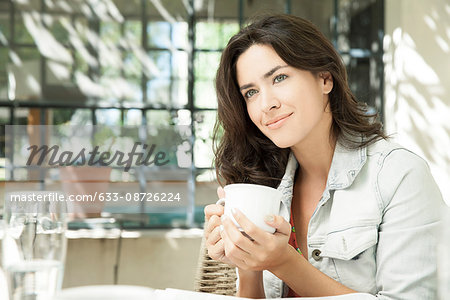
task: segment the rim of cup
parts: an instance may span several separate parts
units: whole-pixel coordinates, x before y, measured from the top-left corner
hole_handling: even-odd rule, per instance
[[[226,189],[234,188],[232,187],[246,186],[255,187],[255,186],[263,188],[268,190],[280,192],[278,190],[272,187],[267,186],[258,184],[242,183],[232,183],[234,184],[229,184],[224,187],[224,191]]]

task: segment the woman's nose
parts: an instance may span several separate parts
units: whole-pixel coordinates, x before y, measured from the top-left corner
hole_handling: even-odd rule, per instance
[[[262,99],[262,108],[263,112],[267,112],[266,113],[273,109],[279,108],[280,106],[280,102],[276,96],[276,95],[270,92],[271,91],[267,91],[263,94]]]

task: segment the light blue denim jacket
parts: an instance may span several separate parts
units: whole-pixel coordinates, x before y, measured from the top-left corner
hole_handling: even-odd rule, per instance
[[[439,190],[425,161],[413,153],[398,145],[381,139],[370,146],[356,150],[347,150],[338,143],[335,150],[325,190],[310,220],[308,230],[308,261],[316,268],[344,285],[357,291],[373,295],[374,299],[386,299],[424,300],[436,298],[436,256],[436,230],[438,226],[441,208],[445,205]],[[294,177],[298,163],[291,152],[282,182],[278,188],[283,194],[280,215],[289,221]],[[287,287],[282,281],[268,271],[263,271],[266,298],[278,298],[286,295]]]

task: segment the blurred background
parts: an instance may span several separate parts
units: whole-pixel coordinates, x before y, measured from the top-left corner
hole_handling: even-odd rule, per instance
[[[378,112],[388,134],[427,160],[448,204],[450,203],[450,79],[450,3],[446,0],[118,0],[2,0],[0,5],[0,135],[0,183],[3,188],[5,181],[26,184],[29,175],[23,165],[7,164],[5,125],[102,125],[111,127],[144,126],[157,129],[154,137],[171,136],[181,126],[189,128],[188,138],[178,149],[185,154],[184,159],[177,158],[170,165],[145,171],[145,176],[132,169],[125,177],[120,170],[113,169],[110,178],[111,188],[119,193],[146,192],[159,188],[181,193],[187,198],[182,204],[147,208],[141,205],[126,214],[115,213],[113,208],[105,207],[101,218],[78,220],[70,224],[69,241],[64,287],[92,284],[135,284],[159,288],[170,287],[192,289],[202,231],[204,206],[216,201],[216,184],[212,161],[212,131],[216,116],[217,103],[214,88],[214,78],[221,53],[229,38],[245,25],[249,18],[261,12],[275,12],[292,14],[312,21],[332,42],[342,56],[347,68],[351,88],[359,99]],[[58,181],[58,175],[50,180]]]

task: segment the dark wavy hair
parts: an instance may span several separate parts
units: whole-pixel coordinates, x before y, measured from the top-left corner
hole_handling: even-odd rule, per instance
[[[329,95],[330,108],[332,116],[331,136],[347,147],[354,149],[368,145],[381,138],[386,138],[382,131],[382,124],[376,120],[377,114],[368,114],[366,105],[358,102],[348,86],[346,70],[341,58],[327,38],[310,21],[291,15],[264,15],[257,18],[230,39],[222,55],[215,82],[218,101],[218,114],[214,130],[213,145],[214,149],[216,173],[219,183],[254,183],[277,187],[284,173],[290,150],[279,148],[258,129],[251,120],[248,114],[245,101],[239,90],[236,72],[236,64],[240,55],[253,45],[271,45],[280,58],[290,66],[317,74],[321,72],[329,72],[333,78],[333,87]]]

